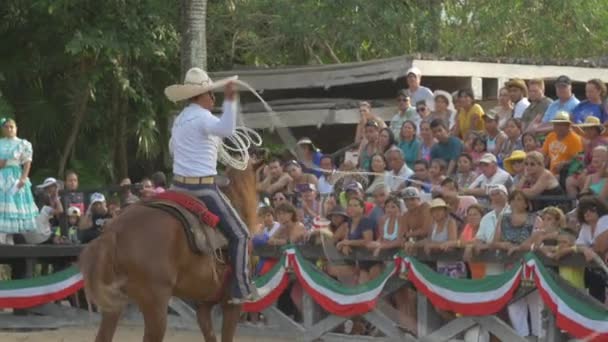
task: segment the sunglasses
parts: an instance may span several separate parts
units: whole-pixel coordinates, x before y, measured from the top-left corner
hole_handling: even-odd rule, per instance
[[[593,213],[597,213],[597,207],[590,207],[584,210],[586,211],[584,213],[590,212]]]
[[[527,166],[536,166],[537,164],[538,163],[530,162],[524,162],[524,165]]]
[[[416,109],[417,112],[421,112],[426,111],[426,107],[420,107]]]
[[[400,98],[399,97],[398,102],[410,102],[410,99],[408,98]]]

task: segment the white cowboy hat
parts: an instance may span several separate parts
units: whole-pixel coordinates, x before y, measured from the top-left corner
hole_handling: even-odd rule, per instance
[[[234,76],[220,80],[216,82],[213,82],[206,72],[199,68],[195,67],[188,70],[185,76],[184,83],[182,84],[175,84],[165,88],[165,94],[170,101],[175,102],[189,99],[198,95],[206,93],[216,89],[221,88],[230,82],[238,79],[238,76]]]
[[[450,110],[454,110],[453,99],[453,95],[448,92],[444,90],[435,90],[433,94],[435,100],[438,96],[440,96],[446,98],[448,102],[448,109]]]
[[[37,188],[43,189],[53,185],[57,185],[58,183],[56,179],[52,177],[49,177],[45,179],[43,183],[37,186]]]

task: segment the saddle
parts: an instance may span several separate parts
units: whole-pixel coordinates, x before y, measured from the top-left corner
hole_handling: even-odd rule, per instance
[[[228,246],[228,242],[225,236],[216,228],[219,221],[219,217],[210,211],[202,201],[188,193],[171,190],[156,195],[149,199],[142,202],[142,205],[162,210],[172,215],[181,222],[190,248],[195,254],[204,255],[216,255],[216,251]]]

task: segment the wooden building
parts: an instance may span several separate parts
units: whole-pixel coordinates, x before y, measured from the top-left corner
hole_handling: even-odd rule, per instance
[[[546,80],[547,95],[554,97],[553,81],[560,75],[568,75],[573,81],[573,86],[578,98],[584,98],[584,82],[592,78],[598,78],[608,83],[608,68],[599,68],[586,61],[568,63],[571,65],[544,65],[522,64],[529,61],[518,61],[508,63],[427,59],[408,56],[341,64],[277,68],[273,69],[233,70],[212,73],[211,78],[219,78],[237,75],[256,89],[267,100],[278,116],[281,125],[288,127],[298,136],[308,135],[323,148],[330,151],[350,141],[354,134],[352,126],[346,126],[339,130],[329,127],[335,125],[352,125],[359,121],[358,102],[364,99],[372,103],[374,113],[387,120],[396,112],[396,94],[398,90],[406,88],[405,72],[413,65],[422,71],[422,84],[434,90],[440,89],[452,92],[462,88],[472,88],[477,99],[487,108],[493,107],[500,87],[511,78],[541,78]],[[242,110],[245,125],[257,129],[266,129],[272,126],[269,115],[253,97],[246,96],[243,100]]]

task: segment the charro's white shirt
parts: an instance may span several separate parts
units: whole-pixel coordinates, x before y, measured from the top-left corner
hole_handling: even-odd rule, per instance
[[[222,139],[234,134],[236,126],[236,103],[232,101],[224,101],[222,117],[216,117],[208,110],[194,103],[189,104],[175,119],[172,127],[169,148],[173,156],[173,174],[188,177],[200,177],[213,176],[217,174],[217,157],[218,147]]]

